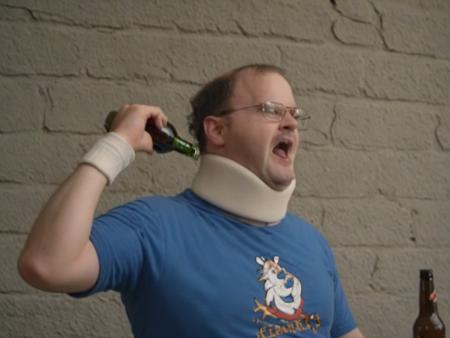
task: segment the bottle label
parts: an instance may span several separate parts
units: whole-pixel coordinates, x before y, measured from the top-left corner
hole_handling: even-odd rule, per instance
[[[431,301],[434,303],[438,302],[437,301],[437,294],[435,290],[432,290],[434,291],[430,294],[429,299]]]

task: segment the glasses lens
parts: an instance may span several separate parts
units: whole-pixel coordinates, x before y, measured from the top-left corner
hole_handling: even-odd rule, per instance
[[[261,110],[265,115],[268,118],[274,120],[279,120],[284,114],[286,108],[282,104],[271,102],[269,101],[262,104],[262,108]]]
[[[281,120],[285,115],[288,111],[291,114],[293,118],[299,121],[299,130],[305,130],[307,129],[310,116],[305,113],[301,108],[295,107],[288,107],[280,103],[269,101],[261,104],[260,108],[261,110],[267,118],[272,120],[277,121]]]

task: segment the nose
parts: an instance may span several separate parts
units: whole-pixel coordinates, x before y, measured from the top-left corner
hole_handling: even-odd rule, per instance
[[[287,108],[283,117],[280,122],[280,128],[283,129],[293,130],[298,129],[298,122],[292,115],[290,110],[288,109]]]

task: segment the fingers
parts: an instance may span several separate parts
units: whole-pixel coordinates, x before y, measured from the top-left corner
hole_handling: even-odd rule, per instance
[[[159,129],[161,129],[167,125],[168,118],[167,117],[162,111],[159,107],[154,107],[155,109],[149,116],[153,121],[154,125]],[[155,115],[153,114],[156,110],[157,114]]]
[[[150,154],[153,154],[153,141],[149,133],[145,131],[146,124],[151,123],[161,130],[167,123],[168,118],[159,107],[139,104],[125,104],[120,109],[111,126],[111,130],[119,134],[126,139],[128,143],[132,146],[135,151],[144,151]]]
[[[151,119],[156,126],[160,128],[166,125],[168,119],[160,107],[154,106],[135,104],[126,104],[120,109],[125,114],[137,114],[143,118],[147,120]]]

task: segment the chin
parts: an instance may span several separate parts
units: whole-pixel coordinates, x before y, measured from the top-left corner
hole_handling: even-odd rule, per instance
[[[289,168],[284,167],[280,168],[281,167],[275,167],[273,171],[269,171],[267,177],[274,185],[278,186],[282,186],[286,187],[289,186],[291,182],[295,179],[295,175],[292,167],[287,167]]]
[[[269,183],[265,182],[273,189],[279,191],[281,191],[287,188],[292,182],[295,178],[294,176],[290,176],[288,177],[273,179]]]

